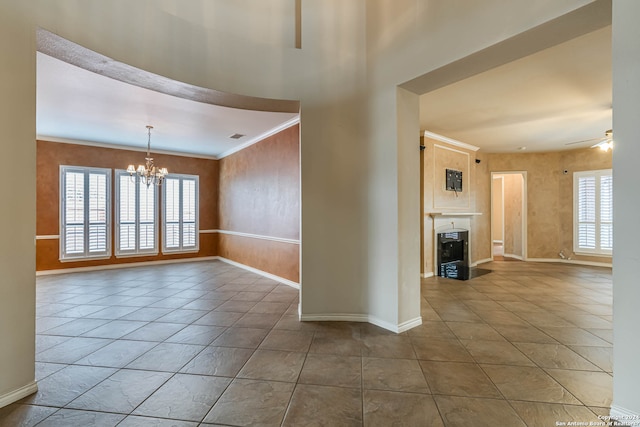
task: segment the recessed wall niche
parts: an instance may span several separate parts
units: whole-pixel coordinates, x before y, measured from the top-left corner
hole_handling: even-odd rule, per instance
[[[434,184],[433,201],[434,209],[461,209],[470,208],[470,189],[469,185],[470,167],[470,157],[469,153],[440,145],[435,144],[433,151],[433,171],[434,175],[433,180]],[[448,191],[446,185],[447,169],[462,172],[462,191]]]

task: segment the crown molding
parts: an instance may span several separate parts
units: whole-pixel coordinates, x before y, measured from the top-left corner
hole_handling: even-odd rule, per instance
[[[211,160],[219,160],[232,154],[242,150],[263,140],[282,131],[300,123],[300,117],[297,116],[253,138],[242,144],[224,152],[219,155],[208,155],[204,154],[183,152],[168,150],[160,150],[154,149],[151,153],[157,154],[196,158]],[[73,144],[78,145],[112,149],[132,151],[146,153],[146,149],[139,147],[91,141],[62,138],[39,134],[35,136],[37,140],[58,143]]]
[[[469,144],[450,138],[428,131],[424,131],[423,134],[424,137],[436,140],[455,146],[468,150],[476,152],[481,148],[470,144]]]
[[[263,140],[295,125],[300,123],[300,119],[299,115],[276,127],[257,136],[238,146],[224,152],[217,156],[217,159],[221,159],[242,150]]]
[[[118,144],[114,144],[91,141],[61,138],[44,135],[37,135],[35,139],[49,142],[70,144],[95,147],[111,149],[132,151],[146,153],[146,148],[137,147]],[[212,160],[218,160],[216,156],[194,153],[181,152],[166,150],[158,150],[154,149],[151,154],[159,154],[203,159]]]

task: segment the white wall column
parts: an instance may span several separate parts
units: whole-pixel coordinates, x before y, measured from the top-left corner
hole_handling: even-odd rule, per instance
[[[613,0],[613,50],[613,113],[614,145],[613,156],[614,193],[614,243],[613,274],[614,316],[614,381],[612,415],[640,415],[640,395],[637,388],[640,383],[640,365],[637,358],[640,353],[640,342],[637,338],[637,326],[640,322],[640,289],[638,276],[640,269],[638,214],[640,207],[640,193],[637,188],[638,178],[637,164],[640,157],[640,125],[637,118],[640,108],[640,27],[637,22],[640,15],[640,3],[636,0]]]
[[[398,263],[398,312],[397,327],[400,332],[422,324],[420,312],[420,223],[422,216],[420,201],[420,159],[419,96],[404,89],[397,88],[397,108],[398,138],[397,142],[398,158]]]
[[[15,2],[5,1],[0,4],[0,126],[2,133],[0,140],[0,179],[3,183],[0,188],[0,408],[35,391],[34,373],[35,369],[35,184],[36,177],[35,144],[35,28],[32,15],[35,11],[30,0]]]

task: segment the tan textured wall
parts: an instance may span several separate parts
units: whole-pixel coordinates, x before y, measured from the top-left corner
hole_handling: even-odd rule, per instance
[[[516,257],[523,257],[523,196],[523,176],[520,174],[506,174],[502,176],[504,180],[504,256],[512,255]]]
[[[559,198],[561,202],[559,204],[559,213],[561,226],[560,235],[560,245],[566,254],[570,254],[573,259],[609,263],[611,262],[611,257],[598,257],[579,255],[573,254],[573,173],[581,171],[591,170],[608,169],[612,168],[612,151],[604,152],[598,149],[585,149],[572,151],[568,154],[561,157],[561,168],[569,173],[560,175]]]
[[[492,226],[492,241],[503,241],[503,231],[504,225],[503,218],[504,214],[503,205],[503,176],[494,176],[492,183],[492,210],[491,214]]]
[[[43,141],[37,141],[36,235],[59,235],[59,165],[83,166],[117,169],[125,169],[129,163],[139,164],[144,158],[145,153],[141,152]],[[200,230],[212,230],[218,228],[218,161],[188,157],[152,154],[156,164],[168,168],[168,172],[199,175],[199,188]],[[200,249],[198,253],[164,255],[118,258],[113,255],[108,259],[68,262],[59,262],[59,239],[36,241],[36,267],[38,271],[44,270],[61,269],[171,259],[200,257],[217,255],[217,233],[200,234]],[[112,218],[114,218],[114,207],[112,202]],[[115,188],[112,184],[111,188],[114,195]],[[162,220],[162,211],[158,220]],[[160,232],[160,246],[162,237]]]
[[[423,154],[423,193],[424,207],[423,236],[423,272],[428,273],[433,272],[433,221],[429,213],[446,211],[475,212],[483,214],[471,218],[470,253],[472,263],[491,259],[491,243],[490,208],[491,204],[490,187],[490,174],[487,163],[482,154],[451,145],[428,138],[422,138],[422,142],[425,147]],[[461,170],[463,174],[463,191],[456,197],[454,192],[445,190],[445,172],[446,168]],[[476,158],[482,161],[479,163],[474,162]]]
[[[300,246],[297,244],[264,240],[241,236],[220,234],[219,239],[219,255],[225,258],[278,276],[299,284],[299,259],[300,255],[299,250]]]
[[[296,240],[300,239],[300,200],[299,125],[295,125],[260,142],[220,160],[219,218],[221,230],[252,234],[263,236]],[[287,242],[277,242],[248,237],[221,235],[219,242],[219,252],[221,256],[299,283],[299,244]]]
[[[545,153],[491,154],[487,155],[490,170],[495,172],[512,171],[527,171],[527,258],[559,259],[558,253],[562,250],[576,260],[610,263],[611,257],[574,256],[572,251],[573,243],[573,172],[611,168],[611,153],[595,149],[588,148],[584,149]],[[567,169],[567,174],[562,173]]]
[[[492,259],[491,218],[491,177],[487,161],[482,153],[475,153],[475,158],[481,161],[479,164],[475,163],[472,156],[471,171],[472,182],[471,187],[473,191],[471,195],[472,210],[477,213],[481,213],[481,215],[472,217],[472,254],[471,261],[475,262],[488,261]]]
[[[445,144],[435,143],[432,147],[431,153],[432,171],[430,175],[433,185],[433,209],[452,210],[468,209],[471,207],[470,164],[472,162],[470,152],[460,150],[449,146]],[[462,172],[462,191],[451,191],[446,189],[446,169],[450,169]]]

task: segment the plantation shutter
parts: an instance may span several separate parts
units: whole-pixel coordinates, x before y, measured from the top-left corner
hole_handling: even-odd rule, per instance
[[[84,173],[78,172],[68,172],[64,178],[64,189],[65,203],[63,229],[63,237],[65,242],[64,249],[64,253],[69,254],[84,254],[85,203],[84,182]]]
[[[191,175],[172,175],[165,178],[163,200],[164,207],[163,240],[163,252],[190,252],[197,251],[199,246],[198,215],[198,177]]]
[[[576,172],[574,178],[575,217],[574,234],[574,252],[578,253],[607,255],[611,254],[613,247],[613,182],[611,170]]]
[[[116,256],[126,256],[158,253],[157,238],[157,186],[144,184],[137,176],[131,176],[127,171],[117,170],[116,207],[116,236],[117,240],[116,251]]]
[[[182,182],[183,186],[182,191],[182,214],[183,222],[182,224],[183,248],[194,248],[196,245],[196,184],[194,179],[184,179]]]
[[[139,191],[139,247],[140,251],[150,250],[157,251],[156,240],[156,217],[156,199],[157,187],[153,185],[148,186],[141,182],[138,185]]]
[[[165,207],[165,222],[164,243],[165,249],[180,249],[180,179],[166,178],[164,183],[165,187],[165,195],[164,199]]]
[[[107,248],[107,242],[109,238],[107,234],[107,185],[106,181],[107,177],[104,173],[89,173],[89,228],[88,232],[89,238],[89,243],[88,247],[90,253],[105,253]]]
[[[578,218],[579,223],[578,228],[578,247],[582,249],[596,249],[596,181],[594,176],[589,177],[580,177],[578,187]]]
[[[117,196],[117,200],[119,216],[117,223],[119,228],[118,237],[118,243],[117,248],[119,252],[134,251],[136,248],[136,238],[135,223],[136,205],[135,182],[128,174],[119,174],[118,179],[119,191]]]
[[[60,202],[61,211],[60,226],[60,260],[105,257],[110,256],[110,187],[111,171],[106,169],[60,166],[61,183]]]
[[[610,175],[600,177],[600,245],[602,249],[611,250],[613,249],[613,182],[611,174]]]

